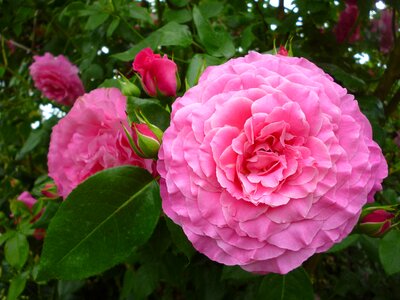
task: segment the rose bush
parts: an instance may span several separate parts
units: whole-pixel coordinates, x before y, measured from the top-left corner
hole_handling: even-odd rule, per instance
[[[145,168],[151,172],[153,171],[153,161],[138,157],[133,151],[124,130],[123,126],[132,134],[126,115],[126,99],[117,88],[99,88],[78,98],[71,110],[53,129],[49,148],[48,159],[49,176],[53,178],[58,189],[58,193],[65,198],[78,184],[91,175],[104,169],[122,165],[132,165]]]
[[[72,105],[78,97],[84,94],[84,87],[78,75],[79,69],[70,62],[64,55],[54,56],[50,53],[46,53],[42,56],[34,56],[34,61],[30,67],[30,73],[36,88],[42,92],[44,96],[61,104],[66,105]]]
[[[375,192],[381,189],[381,181],[387,174],[387,165],[379,147],[372,139],[371,126],[359,109],[357,101],[320,69],[304,58],[264,55],[253,52],[242,58],[232,59],[223,65],[207,68],[196,85],[173,103],[170,126],[164,134],[157,167],[161,177],[161,191],[164,212],[181,227],[196,249],[214,260],[227,265],[239,265],[246,270],[261,273],[273,272],[286,273],[297,267],[314,253],[325,251],[348,235],[356,224],[363,205],[372,200]]]
[[[162,57],[158,54],[154,54],[150,48],[145,48],[137,54],[132,65],[134,71],[138,72],[140,74],[143,87],[146,92],[151,96],[157,96],[158,92],[165,96],[175,96],[177,88],[177,65],[165,55]]]

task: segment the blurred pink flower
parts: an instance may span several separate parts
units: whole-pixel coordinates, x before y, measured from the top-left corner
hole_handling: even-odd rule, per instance
[[[132,150],[127,137],[124,131],[123,126],[132,134],[126,115],[126,98],[117,88],[98,88],[78,98],[70,112],[53,127],[48,156],[48,163],[49,175],[54,181],[58,189],[58,193],[65,198],[83,180],[101,170],[122,165],[132,165],[146,168],[149,172],[153,172],[153,160],[139,158]]]
[[[61,55],[54,57],[51,53],[46,53],[42,56],[34,56],[34,61],[30,67],[30,73],[33,79],[36,88],[40,90],[44,96],[61,104],[66,105],[73,105],[76,99],[84,93],[84,87],[78,75],[78,68],[72,64],[70,62],[65,56]]]
[[[314,64],[303,58],[268,55],[250,52],[247,56],[231,60],[219,66],[208,67],[202,75],[197,86],[190,89],[173,103],[170,127],[164,132],[157,168],[161,177],[160,182],[163,211],[175,222],[180,225],[195,248],[213,260],[228,265],[239,265],[246,270],[259,273],[286,273],[297,267],[315,253],[323,252],[346,237],[357,223],[362,207],[381,187],[381,180],[387,176],[387,165],[380,148],[372,139],[372,130],[367,118],[362,114],[354,97]]]
[[[358,5],[352,2],[346,2],[345,9],[340,13],[338,22],[334,30],[336,38],[339,43],[343,43],[347,40],[351,43],[357,42],[360,38],[360,26],[355,27],[359,13]]]
[[[377,33],[379,35],[380,49],[385,54],[389,53],[392,48],[394,43],[393,28],[392,23],[393,11],[390,9],[386,9],[381,12],[380,18],[372,21],[372,27],[371,32]],[[397,31],[398,26],[398,23],[394,24]]]
[[[37,201],[29,192],[25,191],[19,195],[17,199],[18,201],[22,202],[31,210],[33,206]]]
[[[158,92],[165,96],[175,96],[177,88],[177,65],[165,55],[162,57],[158,54],[154,54],[150,48],[145,48],[137,54],[132,65],[133,66],[133,70],[139,73],[141,77],[143,87],[147,94],[153,97],[157,96]]]

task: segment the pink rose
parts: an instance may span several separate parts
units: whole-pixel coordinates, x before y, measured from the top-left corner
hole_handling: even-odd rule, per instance
[[[336,38],[339,43],[343,43],[347,40],[351,43],[357,42],[360,38],[360,26],[355,27],[359,13],[358,6],[350,2],[347,2],[344,10],[340,14],[338,22],[334,30],[335,32]]]
[[[213,260],[228,265],[239,265],[246,270],[259,273],[286,273],[297,267],[315,253],[325,251],[348,235],[356,224],[362,207],[381,187],[381,180],[387,176],[387,165],[379,147],[372,139],[371,126],[351,94],[334,82],[330,76],[304,58],[266,55],[252,52],[243,58],[232,59],[223,65],[208,67],[200,78],[198,85],[190,89],[173,103],[170,126],[164,134],[157,168],[161,176],[160,184],[164,212],[175,222],[180,225],[195,248]]]
[[[78,68],[72,64],[70,62],[67,58],[62,55],[54,57],[51,53],[46,53],[42,56],[34,56],[34,61],[30,67],[30,73],[33,79],[36,88],[42,92],[44,96],[61,104],[66,105],[72,105],[78,97],[84,94],[84,87],[78,75]]]
[[[165,55],[162,57],[158,54],[154,54],[150,48],[145,48],[137,54],[133,63],[133,70],[139,73],[141,77],[143,88],[145,89],[146,93],[153,97],[157,96],[159,91],[164,96],[170,96],[172,97],[176,95],[177,85],[177,77],[176,79],[177,68],[176,64]]]
[[[22,202],[31,210],[33,206],[37,201],[29,192],[25,191],[19,195],[17,199],[18,201]]]
[[[389,53],[393,46],[394,42],[392,23],[393,11],[390,9],[386,9],[381,12],[380,18],[372,21],[372,27],[371,31],[379,34],[380,50],[381,51],[386,54]],[[397,31],[398,25],[396,22],[395,27]]]
[[[53,127],[48,156],[49,176],[53,178],[60,195],[65,198],[78,184],[91,175],[101,170],[122,165],[132,165],[145,168],[151,172],[153,171],[153,161],[140,158],[133,152],[123,128],[123,126],[132,134],[126,119],[126,99],[117,88],[99,88],[78,98],[70,112]]]

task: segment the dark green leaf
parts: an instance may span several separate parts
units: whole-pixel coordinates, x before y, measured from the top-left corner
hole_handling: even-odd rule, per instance
[[[366,84],[363,80],[348,72],[335,65],[326,63],[320,64],[320,66],[328,73],[333,76],[336,80],[342,82],[345,87],[354,92],[355,91],[361,90],[365,88]]]
[[[169,0],[170,3],[174,6],[178,7],[182,7],[188,4],[189,2],[189,0]]]
[[[190,32],[188,26],[179,24],[175,22],[170,22],[156,31],[152,33],[146,38],[127,51],[113,55],[111,56],[123,61],[128,61],[133,60],[137,53],[144,48],[149,47],[155,49],[160,46],[178,46],[185,47],[189,46],[192,42],[192,37]]]
[[[224,7],[224,5],[223,3],[214,1],[215,2],[202,2],[199,6],[199,10],[200,10],[203,17],[207,19],[218,16],[222,11]]]
[[[331,253],[340,251],[356,243],[360,237],[360,235],[358,234],[352,234],[347,237],[339,243],[334,245],[333,247],[329,249],[328,253]]]
[[[107,37],[111,37],[115,30],[118,26],[120,22],[120,19],[118,18],[114,18],[110,24],[107,30],[107,34],[106,32]]]
[[[128,115],[131,120],[135,122],[139,122],[135,115],[135,110],[140,110],[148,120],[159,128],[164,131],[169,125],[170,121],[170,114],[161,106],[159,101],[155,99],[143,99],[135,97],[129,96],[131,97],[127,97],[127,109]]]
[[[300,299],[305,300],[313,300],[314,298],[313,288],[310,280],[307,274],[304,269],[300,267],[296,269],[285,275],[271,274],[266,276],[263,280],[260,286],[258,295],[257,299],[291,300],[296,300]]]
[[[188,240],[181,227],[180,227],[168,218],[165,218],[168,229],[171,235],[171,237],[176,247],[186,256],[189,261],[193,255],[194,255],[196,251]]]
[[[49,141],[49,138],[52,127],[57,123],[59,119],[57,117],[53,117],[44,122],[41,127],[36,129],[32,130],[28,138],[23,146],[16,156],[16,160],[19,160],[25,157],[25,155],[29,153],[33,150],[39,145],[43,144]]]
[[[74,299],[73,297],[73,293],[74,293],[84,286],[85,282],[86,281],[81,280],[77,281],[67,281],[59,280],[57,286],[58,299],[63,300],[70,300]]]
[[[191,12],[187,9],[176,10],[166,9],[163,14],[163,19],[168,22],[173,21],[177,22],[178,23],[185,23],[191,21],[192,17]]]
[[[102,171],[87,179],[74,190],[61,205],[49,226],[43,248],[38,279],[60,278],[67,280],[79,279],[102,272],[127,258],[134,247],[145,243],[152,233],[158,221],[160,210],[160,202],[158,185],[146,170],[131,166],[123,166]]]
[[[386,273],[390,275],[400,272],[400,230],[392,230],[384,236],[380,242],[379,249],[379,254],[381,262]]]
[[[205,19],[198,8],[194,6],[193,11],[193,18],[200,40],[206,49],[209,54],[219,57],[223,56],[227,58],[232,57],[235,53],[235,48],[233,44],[232,40],[230,36],[227,32],[223,30],[219,31],[215,31],[211,26],[209,22]]]
[[[5,257],[8,263],[12,266],[18,269],[21,269],[25,263],[28,257],[29,251],[29,245],[26,236],[18,232],[6,241],[5,246]]]
[[[22,293],[25,288],[28,276],[28,273],[26,272],[18,274],[15,278],[14,278],[11,280],[8,292],[7,299],[10,300],[18,299],[19,295]]]
[[[93,30],[100,26],[102,24],[108,19],[109,15],[110,14],[104,13],[99,13],[91,15],[90,15],[85,26],[85,29],[88,30]]]
[[[240,280],[240,281],[252,279],[259,275],[252,273],[248,272],[244,270],[238,266],[224,266],[223,268],[222,275],[222,279],[225,280]]]

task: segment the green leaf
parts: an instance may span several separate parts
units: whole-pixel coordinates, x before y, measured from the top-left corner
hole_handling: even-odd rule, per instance
[[[19,274],[14,278],[11,280],[8,292],[7,298],[8,300],[12,300],[17,299],[20,294],[22,293],[25,288],[28,276],[28,273],[26,272]]]
[[[267,275],[262,281],[258,293],[257,299],[291,300],[296,300],[300,299],[305,300],[314,300],[314,295],[312,285],[307,273],[302,267],[296,269],[285,275],[281,275],[275,274]]]
[[[32,130],[26,141],[21,149],[17,154],[16,156],[16,160],[20,160],[26,156],[24,155],[26,155],[35,149],[40,145],[49,141],[49,138],[52,127],[57,123],[59,119],[56,117],[51,117],[51,118],[45,121],[40,128],[39,128]]]
[[[248,272],[244,270],[238,266],[224,266],[222,272],[222,277],[220,277],[224,280],[238,280],[242,281],[249,280],[253,279],[259,275],[249,272]]]
[[[160,207],[159,187],[153,177],[144,169],[131,166],[123,166],[102,171],[90,177],[76,188],[61,205],[49,226],[43,248],[37,280],[44,280],[52,278],[71,280],[81,279],[101,272],[123,261],[128,257],[134,247],[145,243],[151,235],[159,219]]]
[[[214,1],[215,2],[203,2],[199,5],[199,9],[204,18],[208,19],[220,15],[224,7],[224,5],[223,3]]]
[[[208,54],[195,54],[191,60],[186,74],[186,82],[190,88],[191,87],[198,83],[199,78],[207,66],[221,64],[224,60],[222,59],[207,55]]]
[[[2,78],[5,73],[6,69],[4,67],[0,67],[0,78]]]
[[[131,3],[129,6],[128,10],[128,14],[130,18],[139,20],[144,21],[150,24],[153,24],[153,20],[151,17],[149,12],[146,8],[138,6],[136,3]]]
[[[180,251],[186,256],[189,261],[191,258],[195,253],[196,252],[192,245],[188,240],[181,227],[180,227],[168,218],[167,217],[165,218],[167,226],[172,238],[173,242],[178,249]]]
[[[21,269],[27,260],[29,252],[29,245],[26,236],[18,232],[6,241],[5,246],[5,256],[6,260],[9,264],[17,269]]]
[[[97,87],[104,87],[108,88],[113,87],[117,88],[121,90],[122,88],[121,82],[117,79],[111,78],[113,79],[106,79]]]
[[[163,15],[163,20],[168,21],[166,22],[174,21],[178,23],[184,23],[188,22],[192,20],[192,16],[191,12],[187,9],[174,10],[170,9],[167,8],[164,12]]]
[[[5,242],[16,234],[16,232],[12,230],[8,230],[10,231],[6,231],[5,233],[1,233],[0,236],[0,246]]]
[[[155,125],[159,128],[164,131],[169,125],[170,121],[170,114],[163,108],[158,100],[154,99],[143,99],[135,97],[129,96],[127,99],[127,110],[129,118],[134,122],[140,123],[136,116],[135,111],[139,109],[143,114],[150,122],[150,123]]]
[[[361,79],[335,65],[326,63],[323,63],[319,65],[328,73],[333,76],[336,80],[342,82],[345,87],[354,92],[355,91],[361,90],[365,88],[366,87],[366,83]]]
[[[115,30],[118,26],[120,22],[120,18],[116,17],[118,18],[114,18],[110,24],[107,30],[106,36],[109,37],[111,37]]]
[[[235,48],[233,44],[232,40],[230,36],[227,32],[223,30],[219,31],[215,31],[211,26],[209,22],[204,18],[200,10],[196,6],[193,9],[193,18],[200,40],[206,49],[209,54],[219,57],[223,56],[227,58],[232,57],[235,53]]]
[[[328,253],[332,253],[340,251],[356,243],[360,237],[360,235],[358,234],[352,234],[347,237],[339,243],[334,245],[333,247],[329,249]]]
[[[99,13],[91,15],[90,15],[85,26],[85,30],[89,30],[87,31],[93,30],[97,28],[107,20],[109,16],[109,14],[105,13]]]
[[[171,22],[157,30],[152,33],[147,37],[130,49],[124,52],[111,55],[115,58],[124,61],[128,61],[133,60],[137,53],[144,48],[149,47],[156,50],[160,46],[175,46],[188,47],[192,42],[192,38],[191,34],[187,25],[182,25],[175,22]]]
[[[400,272],[400,230],[391,230],[384,236],[380,242],[379,249],[379,256],[384,269],[387,274],[391,275]]]
[[[72,294],[76,292],[80,289],[85,285],[85,281],[81,280],[77,281],[67,281],[59,280],[57,286],[58,299],[63,300],[74,299],[73,297],[72,299]]]

